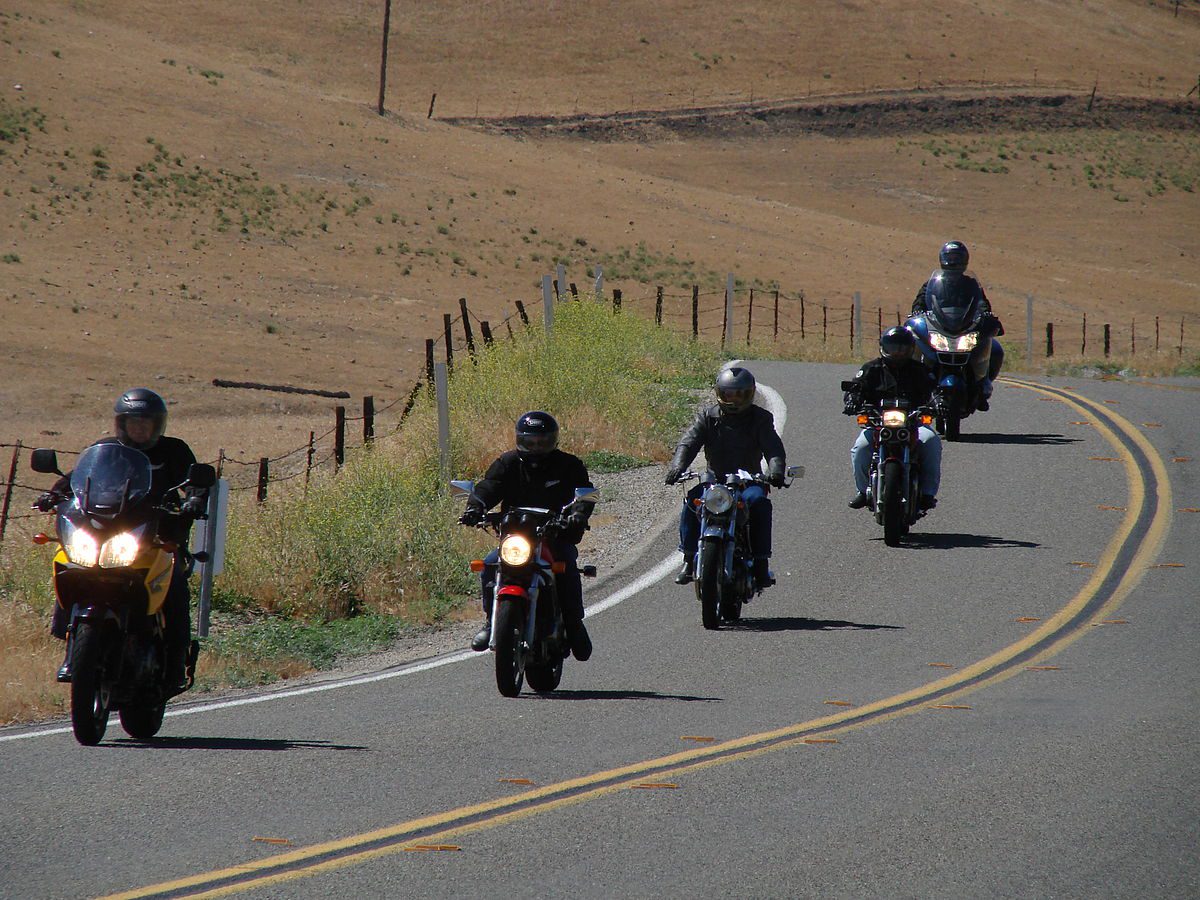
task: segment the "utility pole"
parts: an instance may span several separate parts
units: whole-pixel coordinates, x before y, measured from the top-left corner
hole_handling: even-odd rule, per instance
[[[379,115],[384,115],[384,109],[389,36],[391,7],[391,0],[384,0],[384,14],[379,89],[378,103],[377,110]]]

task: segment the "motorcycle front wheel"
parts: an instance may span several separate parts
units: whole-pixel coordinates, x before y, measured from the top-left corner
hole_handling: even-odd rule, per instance
[[[103,658],[104,654],[103,635],[90,624],[85,622],[78,626],[74,635],[72,649],[71,716],[73,733],[80,744],[90,746],[98,744],[105,733],[110,711],[110,696],[108,688],[104,685]]]
[[[526,679],[531,689],[540,693],[555,691],[560,683],[563,670],[563,662],[560,658],[556,664],[544,665],[529,664],[526,668]]]
[[[523,683],[525,671],[525,652],[522,646],[522,635],[524,628],[523,617],[517,603],[509,601],[499,603],[494,624],[495,648],[495,671],[498,690],[504,697],[515,697],[519,695]]]
[[[119,717],[122,728],[131,738],[144,741],[154,737],[161,728],[165,711],[165,703],[153,706],[139,705],[122,706],[119,712]]]
[[[898,461],[893,460],[885,463],[881,481],[881,505],[885,544],[890,547],[899,546],[904,528],[904,512],[902,502],[902,481],[903,477],[902,466]]]
[[[700,558],[695,581],[697,596],[701,603],[702,620],[703,628],[711,630],[719,628],[720,620],[718,609],[719,605],[719,591],[722,565],[721,561],[722,557],[720,545],[713,541],[706,541],[700,550]]]

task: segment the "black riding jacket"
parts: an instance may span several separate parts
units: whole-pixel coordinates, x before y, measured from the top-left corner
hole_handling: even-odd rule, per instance
[[[522,458],[520,452],[514,449],[504,453],[493,462],[481,480],[475,486],[475,497],[469,501],[468,507],[483,512],[500,503],[502,513],[510,508],[523,506],[557,510],[573,501],[576,487],[593,487],[585,465],[578,457],[564,451],[556,449],[541,457]],[[582,527],[567,529],[562,536],[573,543],[579,543],[592,509],[592,504],[579,504],[575,513],[582,521]]]
[[[766,409],[753,405],[744,412],[732,414],[722,413],[719,405],[714,403],[700,410],[677,444],[671,466],[683,470],[689,466],[701,449],[704,450],[709,468],[720,478],[740,470],[756,473],[761,470],[761,460],[766,459],[768,466],[768,475],[783,477],[786,469],[786,453],[781,439],[775,429],[772,414]]]
[[[916,360],[909,360],[897,365],[879,357],[865,363],[853,380],[859,385],[857,391],[847,391],[844,396],[844,411],[848,416],[857,413],[863,404],[894,398],[904,399],[918,407],[927,404],[936,385],[936,377],[930,369]]]

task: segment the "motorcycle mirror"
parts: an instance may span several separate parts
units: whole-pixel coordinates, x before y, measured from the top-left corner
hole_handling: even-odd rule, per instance
[[[55,450],[42,448],[43,449],[35,449],[32,453],[30,463],[32,471],[44,474],[54,474],[63,475],[58,466]]]
[[[209,488],[216,484],[216,475],[215,468],[211,465],[203,463],[194,463],[189,466],[187,479],[187,483],[191,486],[197,488]]]
[[[859,386],[858,382],[852,381],[841,381],[841,390],[845,392],[857,390]]]
[[[469,497],[473,494],[474,482],[469,480],[452,480],[450,483],[450,489],[452,497]]]
[[[592,487],[581,487],[575,489],[575,502],[579,502],[593,504],[599,500],[599,489]]]
[[[793,465],[787,467],[786,472],[787,477],[792,478],[803,478],[805,473],[805,467],[802,465]]]

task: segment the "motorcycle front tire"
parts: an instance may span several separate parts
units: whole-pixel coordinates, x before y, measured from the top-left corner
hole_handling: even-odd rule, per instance
[[[105,733],[110,711],[110,697],[108,689],[103,683],[104,635],[90,623],[84,622],[77,626],[73,639],[72,650],[71,717],[73,733],[79,743],[86,746],[93,746],[99,743]]]
[[[722,572],[722,556],[720,544],[715,541],[705,541],[700,549],[698,569],[695,580],[697,596],[701,603],[702,623],[705,629],[713,630],[718,629],[720,624],[719,607],[720,580]]]
[[[137,740],[146,741],[154,737],[160,729],[163,721],[165,710],[165,702],[154,706],[140,705],[123,705],[119,711],[119,717],[122,728],[131,737]]]
[[[885,463],[881,480],[881,505],[885,544],[890,547],[899,546],[904,530],[904,516],[902,490],[903,470],[900,462],[893,460]]]
[[[523,683],[525,671],[525,653],[522,647],[522,634],[525,627],[519,604],[511,601],[500,602],[497,610],[493,627],[495,639],[495,673],[498,690],[504,697],[515,697],[519,695]]]

